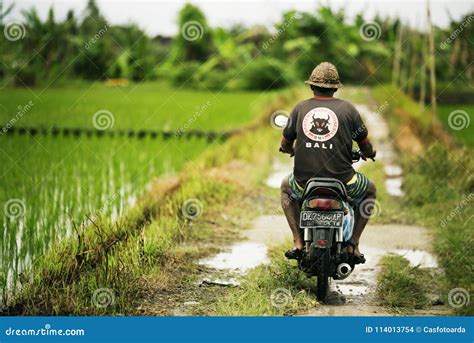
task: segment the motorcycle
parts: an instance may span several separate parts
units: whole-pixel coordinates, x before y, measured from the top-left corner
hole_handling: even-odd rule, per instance
[[[347,194],[345,186],[341,181],[333,178],[326,178],[316,177],[311,179],[306,183],[300,203],[300,229],[305,244],[302,256],[298,261],[298,266],[308,277],[317,276],[317,297],[318,301],[324,301],[327,295],[329,284],[329,279],[340,280],[347,278],[354,270],[355,266],[347,249],[347,242],[351,239],[354,225],[354,213],[355,207]],[[352,163],[358,162],[361,158],[366,159],[359,150],[352,150]]]

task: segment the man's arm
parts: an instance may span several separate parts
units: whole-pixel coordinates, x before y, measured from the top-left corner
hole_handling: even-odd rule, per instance
[[[293,144],[297,137],[297,132],[296,128],[297,120],[297,108],[296,106],[291,112],[289,116],[287,124],[283,130],[283,134],[279,151],[281,152],[290,154],[290,156],[294,156],[294,151]]]

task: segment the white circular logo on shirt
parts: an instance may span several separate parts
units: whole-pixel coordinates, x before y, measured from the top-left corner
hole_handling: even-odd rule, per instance
[[[328,140],[332,138],[336,133],[338,129],[338,119],[335,113],[331,109],[324,107],[317,107],[308,112],[303,119],[302,126],[304,134],[309,138],[314,141],[323,142]]]

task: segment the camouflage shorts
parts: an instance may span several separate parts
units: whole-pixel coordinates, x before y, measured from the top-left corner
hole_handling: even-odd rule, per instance
[[[368,191],[369,185],[369,179],[364,175],[358,172],[356,172],[350,181],[346,185],[346,190],[349,196],[352,200],[353,205],[358,205],[365,197]],[[289,174],[289,184],[292,194],[291,193],[292,198],[298,201],[301,201],[303,195],[304,187],[298,184],[295,179],[293,174]]]

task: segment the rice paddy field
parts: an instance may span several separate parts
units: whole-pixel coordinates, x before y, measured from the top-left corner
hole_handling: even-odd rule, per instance
[[[271,94],[245,92],[239,93],[212,93],[173,89],[158,82],[119,88],[109,88],[99,84],[61,89],[4,89],[0,94],[0,122],[3,127],[0,132],[1,179],[0,202],[2,209],[0,216],[3,227],[0,243],[0,285],[3,295],[15,289],[23,271],[50,248],[53,243],[74,233],[74,227],[85,223],[94,216],[105,215],[112,221],[133,205],[154,178],[174,174],[186,163],[221,141],[195,137],[170,136],[142,137],[123,135],[95,134],[141,129],[166,130],[184,132],[192,129],[222,131],[241,127],[251,120]],[[76,128],[93,130],[92,136],[67,134],[60,128]],[[43,128],[47,134],[18,133],[21,127]],[[59,134],[51,135],[51,128],[58,128]]]
[[[15,126],[49,126],[94,128],[93,115],[99,111],[105,111],[112,114],[113,122],[112,129],[155,129],[176,130],[184,126],[191,120],[193,129],[216,130],[222,131],[231,129],[241,126],[250,120],[269,93],[245,92],[227,92],[215,93],[182,89],[173,89],[162,83],[148,83],[123,87],[108,87],[98,83],[91,85],[83,85],[67,88],[27,89],[21,88],[4,90],[0,91],[0,123],[5,123],[18,116]]]

